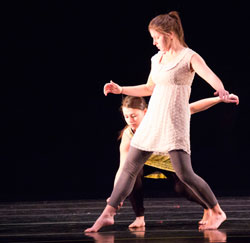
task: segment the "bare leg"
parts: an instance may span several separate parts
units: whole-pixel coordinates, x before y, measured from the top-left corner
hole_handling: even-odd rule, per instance
[[[101,228],[105,226],[113,225],[114,223],[114,217],[116,213],[116,209],[113,207],[109,205],[107,205],[104,210],[103,212],[95,222],[93,226],[92,227],[85,230],[84,232],[88,233],[89,232],[96,232]]]

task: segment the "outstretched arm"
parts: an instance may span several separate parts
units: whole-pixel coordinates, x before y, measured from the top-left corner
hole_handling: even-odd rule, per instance
[[[229,103],[235,103],[237,106],[239,103],[239,99],[237,95],[231,94],[230,94],[228,99],[229,100],[225,101],[219,97],[213,97],[199,100],[199,101],[194,102],[189,105],[190,109],[190,113],[192,114],[203,111],[217,104],[222,102]]]
[[[123,132],[122,139],[121,137],[120,150],[120,164],[115,176],[114,184],[114,188],[118,180],[119,179],[124,166],[127,155],[129,150],[130,144],[131,139]],[[118,209],[123,206],[123,202],[122,201],[118,207]],[[109,202],[110,198],[109,198],[105,201]]]
[[[121,87],[121,86],[117,84],[112,81],[109,82],[111,83],[106,83],[104,87],[104,94],[107,96],[108,93],[118,94],[122,94],[134,96],[141,96],[139,97],[146,96],[150,96],[152,93],[154,88],[154,84],[152,81],[151,77],[149,76],[147,83],[145,84],[134,86],[125,86]]]
[[[229,96],[229,95],[228,91],[225,90],[223,84],[220,79],[216,76],[214,72],[210,69],[202,58],[202,57],[197,54],[194,54],[191,59],[191,68],[202,78],[207,82],[216,90],[215,95],[219,95],[220,98],[224,101],[224,100],[227,101]]]
[[[116,183],[119,178],[124,166],[127,155],[129,150],[130,144],[131,139],[124,133],[126,132],[124,132],[121,139],[120,148],[120,163],[119,168],[117,172],[115,178],[114,185],[114,187]]]

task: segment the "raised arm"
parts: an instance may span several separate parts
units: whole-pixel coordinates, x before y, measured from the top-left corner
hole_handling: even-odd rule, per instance
[[[194,102],[189,105],[190,109],[190,113],[192,114],[203,111],[217,104],[222,102],[229,103],[235,103],[237,106],[239,103],[239,99],[237,95],[231,94],[230,94],[228,99],[229,100],[225,101],[219,97],[213,97],[199,100],[199,101]]]
[[[207,65],[200,55],[196,54],[194,54],[191,59],[191,65],[193,70],[202,78],[207,82],[216,90],[215,95],[219,95],[219,96],[221,99],[226,101],[229,97],[229,95],[228,91],[225,90],[223,84],[219,78],[216,75]]]
[[[151,78],[151,76],[150,75],[146,84],[145,84],[133,86],[125,86],[121,87],[121,86],[117,84],[112,81],[109,82],[111,83],[106,83],[104,86],[104,94],[107,96],[108,93],[118,94],[122,94],[134,96],[141,96],[139,97],[146,96],[150,96],[152,93],[154,88],[154,84]]]

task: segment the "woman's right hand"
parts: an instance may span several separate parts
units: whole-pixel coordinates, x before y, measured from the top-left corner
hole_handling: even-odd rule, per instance
[[[215,96],[219,96],[222,101],[226,103],[227,103],[227,102],[229,98],[229,92],[227,91],[223,88],[220,89],[215,92],[214,93]]]
[[[115,83],[111,80],[110,83],[106,83],[104,86],[104,93],[106,97],[108,93],[119,94],[123,93],[122,92],[122,87]]]

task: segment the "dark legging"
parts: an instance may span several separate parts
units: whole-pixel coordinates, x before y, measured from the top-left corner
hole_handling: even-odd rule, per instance
[[[144,189],[143,185],[144,173],[144,169],[141,169],[136,179],[135,184],[131,193],[128,197],[128,198],[135,213],[136,217],[143,216],[144,216],[144,210],[145,212],[144,203]],[[207,209],[207,206],[194,194],[192,190],[183,183],[179,179],[174,172],[168,172],[167,176],[169,181],[173,182],[174,189],[177,194],[184,197],[190,201],[195,202],[202,206],[205,209]]]
[[[137,177],[132,191],[128,198],[135,213],[136,217],[143,216],[144,216],[144,210],[145,212],[144,203],[144,194],[143,185],[144,171],[142,167]]]
[[[190,201],[195,202],[202,206],[204,209],[208,209],[207,205],[198,198],[191,189],[187,186],[178,178],[176,174],[173,173],[172,178],[173,176],[174,184],[174,188],[177,194],[184,197]]]
[[[209,208],[213,208],[217,203],[217,201],[213,193],[208,185],[204,180],[194,173],[192,168],[191,163],[190,155],[185,152],[181,150],[174,150],[169,152],[170,158],[177,175],[182,182],[189,187],[200,200]],[[120,203],[124,201],[131,192],[133,188],[138,174],[141,170],[144,164],[153,152],[142,151],[131,146],[128,153],[123,170],[115,186],[111,195],[110,200],[108,204],[113,207],[117,208]]]
[[[194,172],[192,168],[190,155],[185,152],[182,150],[174,150],[169,152],[170,159],[177,176],[186,186],[190,188],[193,192],[207,207],[208,208],[212,208],[218,203],[216,198],[208,184],[200,177],[196,174]]]

